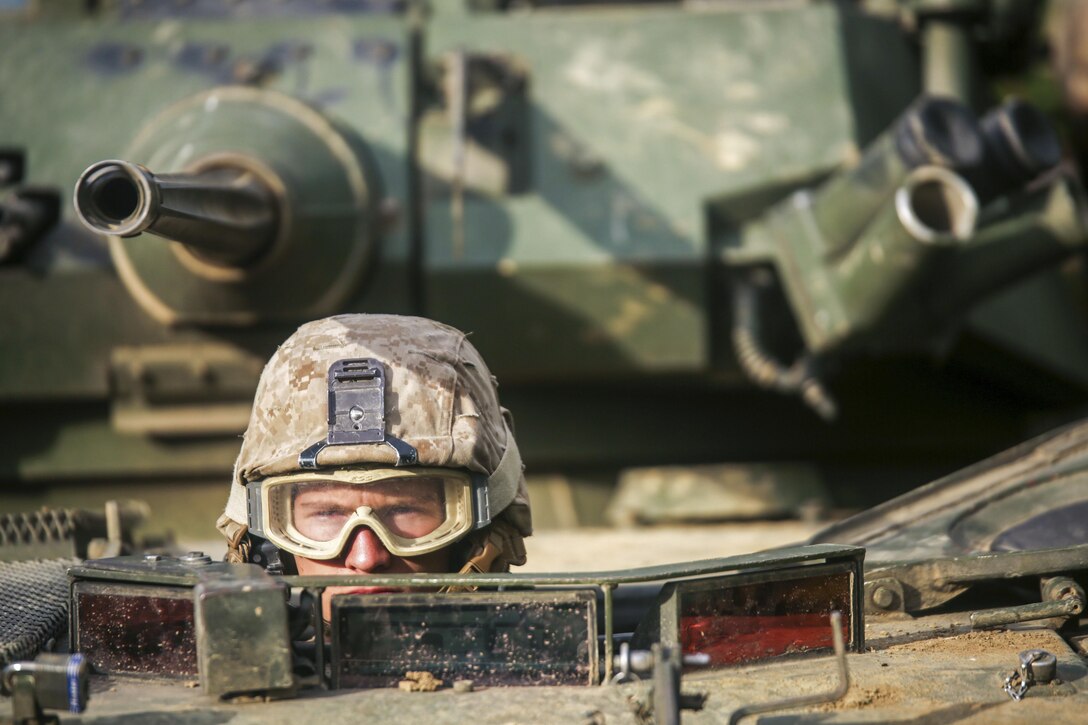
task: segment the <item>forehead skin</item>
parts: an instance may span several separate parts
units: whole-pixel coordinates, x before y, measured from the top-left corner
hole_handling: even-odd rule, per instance
[[[335,506],[353,510],[361,506],[368,506],[372,508],[389,505],[393,503],[412,503],[426,505],[441,504],[444,498],[442,482],[436,479],[425,478],[406,481],[382,481],[370,484],[358,485],[336,483],[318,484],[311,484],[294,488],[292,498],[294,507],[303,512],[324,507]]]

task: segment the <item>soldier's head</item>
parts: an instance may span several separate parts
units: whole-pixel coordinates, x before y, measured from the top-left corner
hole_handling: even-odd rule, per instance
[[[329,318],[304,325],[278,348],[261,375],[248,428],[234,470],[231,496],[218,526],[229,541],[228,560],[254,560],[256,544],[265,539],[281,551],[288,569],[303,574],[355,574],[460,571],[502,571],[525,560],[522,538],[532,531],[520,456],[513,435],[510,414],[498,404],[495,378],[462,332],[430,320],[400,316],[355,314]]]

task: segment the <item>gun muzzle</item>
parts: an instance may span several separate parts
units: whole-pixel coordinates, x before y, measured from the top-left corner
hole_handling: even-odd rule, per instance
[[[1036,107],[1023,101],[1013,99],[992,110],[982,118],[980,124],[985,141],[986,151],[982,165],[966,173],[967,177],[983,204],[1004,194],[1021,189],[1029,182],[1055,167],[1061,162],[1062,152],[1057,132],[1047,117]]]
[[[914,169],[925,166],[936,166],[955,169],[977,166],[983,158],[983,139],[976,117],[967,107],[951,99],[922,96],[916,101],[879,137],[867,147],[859,163],[854,168],[839,172],[814,192],[812,205],[814,221],[823,242],[825,256],[832,258],[845,253],[880,213]]]
[[[212,263],[229,266],[245,266],[255,261],[270,247],[277,233],[279,214],[277,199],[270,188],[253,172],[239,166],[212,166],[199,171],[156,175],[141,165],[119,160],[97,162],[86,169],[77,182],[74,195],[75,208],[81,221],[94,232],[121,237],[130,237],[146,232],[186,245],[198,256]]]
[[[850,251],[834,268],[833,283],[841,306],[850,322],[848,328],[869,329],[877,325],[883,316],[914,285],[926,275],[929,263],[937,249],[963,246],[975,232],[978,204],[972,189],[960,176],[943,167],[925,166],[914,170],[896,192],[893,201],[882,210]]]

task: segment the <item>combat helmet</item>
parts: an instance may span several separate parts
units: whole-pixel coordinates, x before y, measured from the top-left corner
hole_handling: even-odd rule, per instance
[[[262,527],[269,527],[254,494],[266,483],[336,471],[341,476],[363,475],[374,468],[410,472],[428,468],[455,469],[471,475],[473,526],[452,535],[464,540],[460,571],[501,571],[526,562],[522,538],[531,534],[531,518],[523,468],[514,436],[511,414],[498,404],[497,381],[464,333],[441,323],[417,317],[349,313],[304,324],[276,350],[261,374],[248,427],[235,465],[228,505],[216,525],[228,540],[228,561],[254,561],[254,532],[268,538]]]

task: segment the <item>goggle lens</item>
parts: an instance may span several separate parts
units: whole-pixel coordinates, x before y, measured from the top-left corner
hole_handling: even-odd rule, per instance
[[[366,526],[376,534],[391,553],[400,556],[418,556],[448,545],[471,531],[476,522],[474,507],[474,482],[468,473],[443,469],[417,469],[409,473],[388,469],[343,469],[320,474],[302,474],[250,484],[250,511],[260,509],[257,532],[278,547],[299,556],[327,560],[340,555],[355,530]]]
[[[328,542],[338,538],[347,524],[359,513],[368,514],[376,519],[390,534],[408,539],[415,539],[434,533],[446,520],[445,482],[438,477],[417,477],[408,479],[389,479],[363,485],[329,482],[312,482],[296,483],[282,488],[291,496],[287,508],[292,526],[305,537],[320,542]]]

